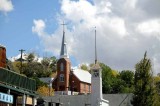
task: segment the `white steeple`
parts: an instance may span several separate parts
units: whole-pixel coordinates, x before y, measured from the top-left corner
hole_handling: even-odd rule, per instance
[[[109,101],[103,99],[102,92],[102,70],[98,63],[97,62],[97,57],[96,42],[96,28],[95,30],[95,63],[91,69],[91,76],[92,74],[91,81],[91,86],[92,84],[91,90],[92,94],[91,92],[91,106],[109,106]]]
[[[67,50],[67,45],[65,37],[65,34],[64,25],[67,25],[63,23],[65,22],[63,22],[62,26],[63,24],[63,34],[62,43],[61,47],[60,58],[69,58]]]

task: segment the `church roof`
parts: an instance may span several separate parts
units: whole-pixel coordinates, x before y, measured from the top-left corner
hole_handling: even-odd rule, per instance
[[[88,83],[91,83],[91,74],[87,71],[80,69],[73,69],[73,73],[80,81]]]
[[[53,78],[47,77],[43,77],[38,79],[40,79],[40,80],[44,82],[49,84],[51,82],[55,79]]]
[[[67,45],[65,37],[65,32],[63,31],[62,45],[61,46],[60,58],[69,58],[67,50]]]

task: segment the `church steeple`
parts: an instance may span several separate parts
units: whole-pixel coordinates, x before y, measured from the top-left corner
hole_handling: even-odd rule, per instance
[[[64,25],[67,25],[63,22],[62,26],[63,24],[63,34],[62,43],[61,47],[60,58],[69,58],[67,50],[67,45],[65,37],[65,34]]]

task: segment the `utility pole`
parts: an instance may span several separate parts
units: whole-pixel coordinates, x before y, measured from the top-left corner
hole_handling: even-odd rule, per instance
[[[21,64],[20,75],[22,71],[22,63],[23,59],[22,61],[22,55],[25,50],[21,49],[19,51],[21,52],[21,56],[20,60]]]

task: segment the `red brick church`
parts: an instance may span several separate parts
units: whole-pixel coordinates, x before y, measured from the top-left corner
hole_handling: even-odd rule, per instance
[[[57,63],[57,75],[54,79],[52,85],[53,89],[55,90],[55,94],[61,94],[65,95],[76,94],[84,94],[91,93],[91,74],[87,71],[85,71],[81,69],[71,69],[71,64],[68,53],[67,52],[67,45],[65,37],[65,32],[63,29],[63,35],[61,48],[60,57]]]

